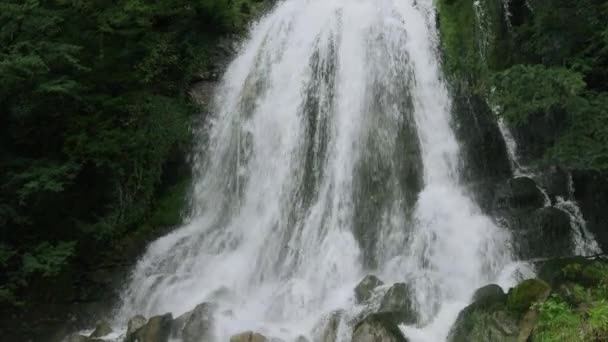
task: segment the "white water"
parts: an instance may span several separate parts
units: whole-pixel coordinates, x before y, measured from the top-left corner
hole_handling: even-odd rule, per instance
[[[251,36],[227,71],[217,95],[215,113],[205,158],[197,162],[193,213],[185,226],[151,244],[135,269],[115,321],[123,324],[134,314],[184,313],[203,301],[217,301],[220,307],[215,334],[219,342],[240,331],[251,330],[290,341],[301,334],[313,339],[317,322],[333,310],[344,309],[348,318],[361,309],[353,304],[353,288],[366,273],[375,273],[388,282],[411,282],[421,320],[418,327],[402,327],[412,341],[444,341],[458,311],[468,303],[474,289],[495,281],[506,287],[514,283],[518,267],[511,263],[509,234],[483,215],[458,182],[459,146],[450,125],[451,102],[438,66],[434,11],[430,0],[286,0],[252,29]],[[384,191],[392,199],[380,206],[380,222],[372,227],[376,251],[364,250],[354,228],[357,203],[377,200],[356,182],[358,168],[367,157],[393,171],[380,181],[390,185]],[[420,144],[423,186],[410,212],[405,194],[416,190],[400,188],[396,166],[406,158],[398,143],[403,125],[413,127]],[[343,323],[341,338],[349,341],[350,328]],[[376,260],[374,269],[366,269],[368,254]]]

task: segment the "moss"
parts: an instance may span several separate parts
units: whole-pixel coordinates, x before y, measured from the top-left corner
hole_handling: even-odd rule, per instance
[[[539,279],[529,279],[524,281],[509,291],[507,301],[507,308],[516,315],[520,317],[536,302],[544,300],[550,294],[550,288],[548,284]]]

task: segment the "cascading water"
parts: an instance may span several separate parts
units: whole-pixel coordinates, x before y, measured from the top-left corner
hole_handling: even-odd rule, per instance
[[[132,280],[125,292],[116,322],[124,322],[134,314],[184,313],[203,301],[214,301],[220,306],[214,333],[219,342],[240,331],[253,330],[289,341],[302,334],[315,340],[314,331],[320,318],[338,308],[354,315],[360,308],[353,302],[353,288],[366,273],[375,273],[388,282],[405,282],[411,284],[421,324],[402,329],[414,341],[443,341],[459,310],[467,304],[475,288],[495,281],[510,286],[510,235],[484,216],[459,182],[459,146],[450,127],[450,98],[441,77],[436,50],[435,18],[431,0],[286,0],[252,29],[251,36],[227,71],[215,99],[215,112],[203,158],[197,162],[192,214],[185,226],[151,244],[133,272]],[[343,321],[342,340],[349,340],[350,328]]]

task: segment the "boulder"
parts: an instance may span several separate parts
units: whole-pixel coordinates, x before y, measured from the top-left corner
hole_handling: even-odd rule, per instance
[[[495,285],[488,285],[477,290],[473,296],[474,302],[460,312],[448,336],[448,341],[453,342],[467,342],[471,341],[488,342],[517,342],[519,334],[518,322],[518,318],[509,311],[506,307],[507,297],[499,286]]]
[[[503,303],[506,299],[506,295],[503,290],[500,286],[494,284],[490,284],[480,288],[474,293],[473,298],[473,302],[477,303],[477,305],[490,305],[493,303]]]
[[[551,290],[548,284],[539,279],[529,279],[523,281],[514,288],[509,291],[507,299],[507,308],[519,316],[525,314],[535,302],[544,301],[549,295]]]
[[[244,332],[233,336],[230,338],[230,342],[268,342],[269,340],[264,336],[258,333],[257,333],[249,331],[248,332]]]
[[[343,313],[342,311],[334,311],[326,317],[319,323],[315,329],[316,340],[320,342],[335,342],[337,339],[339,326],[342,319]]]
[[[150,318],[148,322],[134,333],[126,338],[124,342],[168,342],[171,332],[173,321],[172,315],[169,312],[168,314],[157,316]]]
[[[174,319],[172,326],[171,337],[174,339],[182,339],[182,334],[185,326],[189,319],[192,314],[192,310],[187,312]]]
[[[90,336],[92,338],[101,337],[105,336],[109,334],[113,331],[109,324],[105,321],[102,321],[97,324],[95,329]]]
[[[384,284],[380,279],[373,275],[368,275],[364,278],[363,278],[355,288],[355,298],[357,303],[362,303],[368,300],[372,297],[373,291],[376,288]]]
[[[396,283],[389,288],[389,289],[383,296],[379,307],[377,311],[379,313],[390,313],[402,323],[412,324],[417,322],[417,315],[414,308],[414,305],[411,298],[412,290],[410,286],[404,283]]]
[[[213,340],[213,315],[217,308],[216,304],[208,303],[203,303],[196,306],[194,310],[189,314],[182,331],[183,342],[205,342]]]
[[[136,315],[129,320],[127,325],[127,329],[126,336],[130,336],[147,323],[147,319],[144,316],[140,315]]]
[[[395,317],[392,313],[375,313],[368,316],[354,327],[352,339],[352,342],[406,342],[408,341],[401,332],[398,326],[400,323],[399,319]]]

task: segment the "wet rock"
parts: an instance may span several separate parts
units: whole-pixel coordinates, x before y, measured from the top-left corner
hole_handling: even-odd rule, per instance
[[[187,312],[174,319],[172,326],[171,337],[175,339],[182,339],[183,334],[182,333],[187,322],[192,314],[192,310]]]
[[[173,321],[172,315],[169,313],[167,314],[150,318],[148,322],[134,333],[126,338],[124,342],[168,342],[171,333],[171,329]]]
[[[466,182],[484,212],[491,212],[496,187],[510,177],[510,164],[504,139],[497,125],[496,116],[488,105],[486,99],[482,96],[473,94],[468,87],[462,84],[454,86],[453,93],[453,116],[455,133],[461,145],[462,157],[466,168],[461,168],[463,181]]]
[[[195,308],[190,314],[183,328],[182,333],[183,342],[205,342],[213,340],[213,315],[217,308],[216,304],[208,303],[202,303],[195,307]]]
[[[343,315],[343,311],[335,311],[330,314],[320,322],[315,330],[316,331],[315,335],[316,335],[319,342],[335,342],[337,339],[339,326]]]
[[[411,324],[417,322],[417,315],[414,309],[414,306],[411,298],[412,290],[410,286],[404,283],[394,283],[384,295],[378,309],[378,313],[390,313],[402,323],[406,323]]]
[[[90,336],[91,338],[102,337],[112,333],[112,329],[108,323],[104,321],[102,321],[97,324],[95,329]]]
[[[147,323],[147,319],[142,315],[136,315],[128,321],[127,328],[126,336],[130,336]]]
[[[244,332],[233,336],[230,338],[230,342],[268,342],[269,340],[264,336],[258,333],[257,333],[249,331],[248,332]]]
[[[352,342],[406,342],[408,341],[403,335],[398,327],[400,320],[391,313],[376,313],[368,316],[354,327],[353,333]]]
[[[573,254],[574,248],[572,240],[572,234],[569,214],[555,207],[545,207],[529,213],[515,217],[511,223],[517,253],[520,257],[528,259],[539,258],[556,258],[569,256]]]
[[[376,288],[384,284],[380,279],[373,275],[368,275],[362,279],[355,289],[355,298],[357,303],[362,303],[368,300],[372,297],[373,291]]]
[[[534,180],[528,177],[517,177],[508,180],[506,184],[497,191],[495,207],[499,209],[507,209],[532,210],[542,208],[545,202],[545,197]]]
[[[600,246],[604,251],[608,250],[608,221],[608,192],[608,172],[604,171],[600,172],[596,171],[573,171],[572,177],[574,188],[574,195],[577,202],[587,223],[587,226],[595,236]]]
[[[566,199],[570,196],[570,187],[569,183],[570,181],[568,172],[567,172],[560,168],[555,166],[551,166],[547,171],[543,173],[542,178],[542,184],[544,189],[546,189],[547,194],[551,199],[552,203],[556,203],[556,198],[559,197]]]

